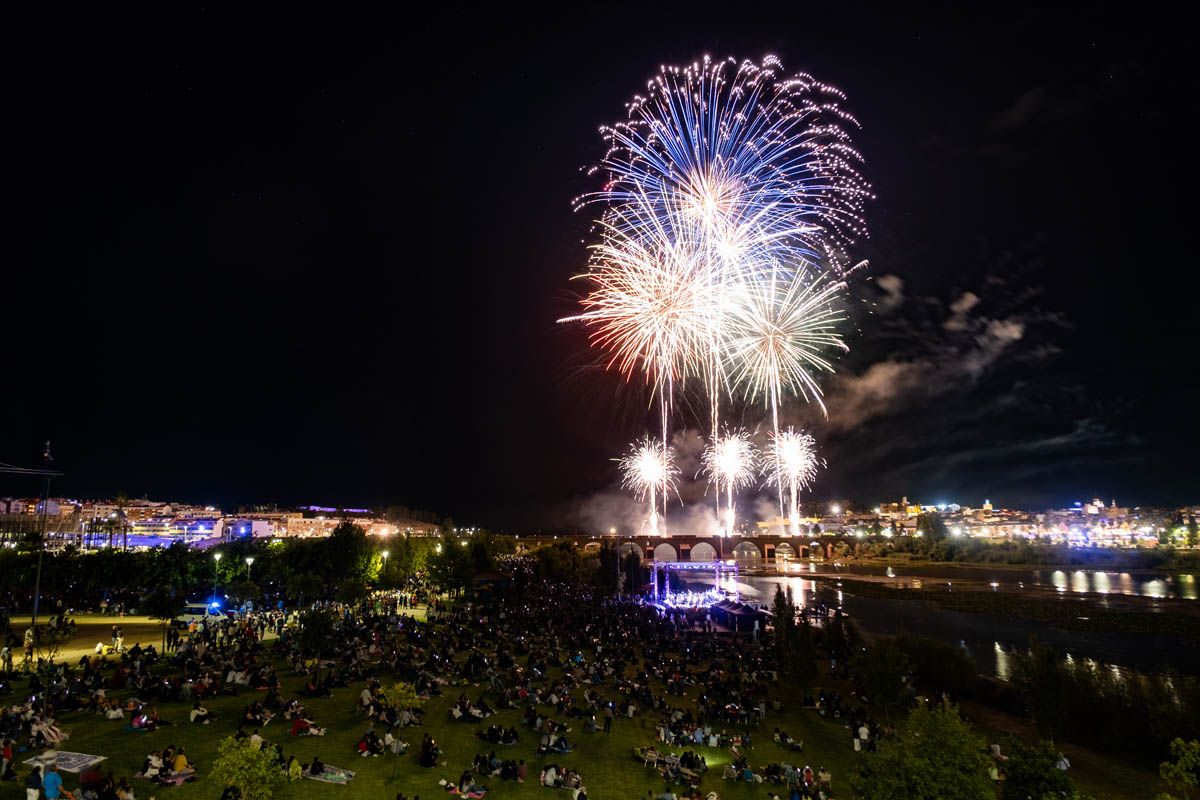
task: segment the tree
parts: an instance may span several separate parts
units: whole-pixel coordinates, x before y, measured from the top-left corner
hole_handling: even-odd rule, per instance
[[[1057,752],[1049,741],[1041,740],[1035,745],[1027,745],[1014,737],[1010,741],[1008,759],[1005,768],[1006,775],[1002,795],[1003,800],[1019,800],[1070,797],[1074,794],[1074,786],[1066,772],[1057,768]]]
[[[855,666],[870,700],[884,709],[890,719],[890,708],[901,706],[905,694],[907,674],[910,668],[909,661],[892,638],[882,638],[876,640],[857,656]]]
[[[620,558],[617,547],[614,543],[603,542],[599,554],[599,564],[596,576],[597,587],[606,594],[613,594],[618,590],[620,581]]]
[[[1196,547],[1200,538],[1200,528],[1194,515],[1189,515],[1187,523],[1187,543],[1189,547]]]
[[[1175,758],[1174,762],[1161,762],[1160,767],[1160,776],[1175,791],[1179,792],[1179,796],[1160,794],[1157,800],[1190,800],[1191,790],[1200,785],[1200,740],[1185,741],[1178,738],[1171,742],[1170,749],[1171,755]]]
[[[625,594],[634,595],[640,594],[648,581],[647,571],[643,565],[637,553],[631,550],[627,553],[622,562],[622,570],[625,577],[624,588]]]
[[[792,655],[791,649],[796,626],[795,615],[795,609],[790,590],[785,594],[782,584],[777,584],[773,602],[773,621],[776,650],[781,664],[786,667],[789,663]]]
[[[933,511],[919,514],[917,518],[917,530],[928,540],[932,543],[939,542],[947,538],[949,531],[939,512]]]
[[[276,760],[272,748],[253,749],[248,741],[228,737],[220,742],[217,759],[212,764],[212,774],[220,785],[236,787],[242,800],[271,800],[275,792],[283,783],[285,778]]]
[[[181,613],[184,604],[183,599],[167,589],[161,587],[154,590],[143,598],[141,603],[142,609],[150,619],[160,620],[162,627],[162,649],[166,650],[166,633],[168,625]]]
[[[319,663],[322,653],[331,648],[335,627],[334,619],[329,612],[322,610],[312,610],[303,613],[300,618],[300,628],[298,639],[301,649],[306,655],[311,655],[317,660],[319,669]]]
[[[429,573],[434,582],[443,589],[450,591],[464,588],[470,583],[475,574],[470,555],[457,539],[450,538],[445,541],[440,552],[436,553],[429,563]]]
[[[387,691],[386,695],[389,703],[395,706],[410,708],[419,707],[424,703],[423,699],[419,696],[412,684],[404,682],[398,682],[393,684]]]
[[[234,600],[240,604],[244,604],[247,602],[258,603],[261,597],[261,590],[259,586],[251,581],[247,580],[243,580],[232,583],[228,588],[228,593]]]
[[[369,577],[376,553],[374,545],[368,540],[365,530],[360,526],[346,519],[335,528],[329,537],[318,544],[322,558],[320,565],[320,574],[324,575],[329,585],[337,585],[348,580],[366,581]]]
[[[1067,716],[1066,700],[1067,678],[1066,671],[1057,651],[1050,646],[1040,643],[1035,636],[1030,636],[1028,652],[1016,655],[1015,684],[1025,700],[1027,711],[1041,735],[1053,740],[1062,735]]]
[[[338,601],[350,606],[354,606],[365,598],[368,593],[368,588],[363,582],[356,580],[350,580],[343,583],[339,589],[337,595]]]
[[[297,605],[302,606],[305,597],[314,600],[320,597],[324,589],[324,585],[319,578],[310,574],[296,574],[287,582],[287,595],[297,599]]]
[[[913,711],[899,736],[881,743],[878,752],[864,754],[859,768],[851,778],[854,796],[860,800],[994,800],[994,790],[987,774],[989,760],[984,754],[984,743],[960,717],[956,708],[931,710],[922,705]]]

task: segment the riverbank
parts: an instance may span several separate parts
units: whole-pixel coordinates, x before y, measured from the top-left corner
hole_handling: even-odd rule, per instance
[[[1050,594],[1042,591],[1030,597],[1018,593],[971,589],[946,585],[934,587],[894,586],[892,580],[813,572],[803,577],[817,581],[837,584],[842,591],[864,597],[917,600],[942,610],[1012,617],[1046,623],[1065,629],[1093,633],[1132,633],[1175,637],[1188,646],[1200,646],[1200,611],[1194,602],[1123,596],[1107,596],[1098,604],[1094,596],[1083,594]]]
[[[1163,564],[1147,565],[1142,559],[1133,559],[1139,563],[1123,563],[1119,560],[1112,562],[1096,563],[1082,562],[1019,562],[971,560],[940,561],[928,558],[912,557],[906,553],[897,553],[889,557],[851,557],[816,563],[818,567],[836,565],[851,568],[858,566],[886,568],[959,569],[978,569],[982,568],[1011,571],[1072,568],[1098,570],[1118,570],[1135,575],[1155,574],[1165,572],[1200,570],[1200,558],[1181,561],[1172,558]]]

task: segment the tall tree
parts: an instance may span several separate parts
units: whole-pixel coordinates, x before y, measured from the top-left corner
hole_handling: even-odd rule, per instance
[[[878,752],[864,754],[857,771],[850,779],[857,800],[994,800],[995,793],[987,772],[989,760],[984,754],[984,743],[960,717],[956,709],[930,709],[922,705],[913,711],[897,737],[880,743]]]
[[[910,666],[907,658],[892,638],[880,638],[871,643],[855,660],[855,667],[861,678],[870,701],[883,708],[886,716],[890,716],[890,710],[900,706],[904,698]]]
[[[241,800],[270,800],[285,780],[274,755],[274,750],[265,747],[258,749],[251,747],[249,741],[228,737],[219,743],[218,756],[212,766],[212,775],[219,785],[232,786],[238,790]]]
[[[1008,760],[1005,765],[1006,780],[1003,785],[1002,800],[1027,800],[1031,798],[1049,798],[1072,797],[1075,790],[1072,782],[1066,772],[1057,768],[1057,753],[1052,744],[1044,740],[1029,746],[1013,736],[1009,745]]]
[[[1160,776],[1174,791],[1179,792],[1178,797],[1161,793],[1156,800],[1190,800],[1193,790],[1200,786],[1200,741],[1192,740],[1174,739],[1170,746],[1171,755],[1175,758],[1175,762],[1164,762],[1160,764]]]
[[[165,587],[160,587],[151,592],[142,599],[141,607],[148,617],[160,621],[162,630],[162,650],[166,650],[166,632],[169,625],[181,612],[184,605],[183,599]]]
[[[1068,675],[1059,653],[1052,647],[1042,643],[1035,637],[1031,635],[1027,652],[1017,654],[1014,683],[1024,698],[1027,712],[1041,735],[1053,740],[1063,734],[1068,715],[1066,706]]]

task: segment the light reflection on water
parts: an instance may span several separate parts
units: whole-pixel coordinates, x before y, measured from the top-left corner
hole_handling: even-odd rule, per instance
[[[1164,650],[1158,639],[1136,634],[1107,634],[1101,637],[1091,633],[1059,629],[1052,625],[998,616],[941,611],[916,602],[905,602],[905,592],[896,592],[896,600],[856,595],[851,591],[843,592],[833,581],[823,582],[792,574],[785,576],[742,576],[738,583],[745,601],[770,604],[777,584],[790,587],[798,607],[825,604],[831,607],[842,606],[855,624],[868,634],[891,635],[907,632],[961,645],[970,653],[981,673],[1012,681],[1017,665],[1015,655],[1026,651],[1031,633],[1063,653],[1074,653],[1070,660],[1080,664],[1085,657],[1094,663],[1151,672],[1167,668],[1178,669],[1185,674],[1200,674],[1200,648],[1173,646]],[[1194,596],[1197,587],[1194,578],[1174,577],[1168,584],[1175,597]],[[1124,582],[1135,581],[1128,573],[1113,573],[1102,578],[1093,578],[1092,587],[1103,586],[1106,578],[1114,591]],[[1049,589],[1049,572],[1041,573],[1041,587]],[[1071,576],[1063,571],[1064,591],[1070,591]],[[1010,587],[1015,581],[1002,573],[994,573]],[[1152,577],[1138,575],[1136,582]],[[945,585],[932,579],[930,584]],[[1104,595],[1096,595],[1098,603]]]
[[[1127,572],[1116,573],[1088,570],[1074,570],[1069,574],[1062,570],[1054,570],[1048,574],[1050,587],[1059,592],[1110,594],[1117,594],[1148,597],[1156,599],[1178,598],[1188,600],[1200,599],[1195,575],[1191,574],[1134,576]]]
[[[1071,580],[1071,587],[1073,592],[1080,593],[1087,593],[1089,589],[1088,573],[1078,570],[1072,573]]]
[[[994,643],[995,661],[995,674],[998,679],[1006,682],[1010,680],[1012,672],[1010,662],[1010,656],[1007,650],[998,641]]]

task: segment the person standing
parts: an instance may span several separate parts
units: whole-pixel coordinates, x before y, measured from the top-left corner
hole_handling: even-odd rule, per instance
[[[27,777],[25,783],[27,800],[39,800],[41,794],[42,786],[41,767],[36,765]]]
[[[614,717],[613,704],[610,702],[604,706],[604,724],[603,729],[605,734],[610,734]]]
[[[46,767],[46,772],[43,782],[43,790],[47,800],[57,800],[62,795],[63,787],[62,779],[55,765],[51,764]]]

